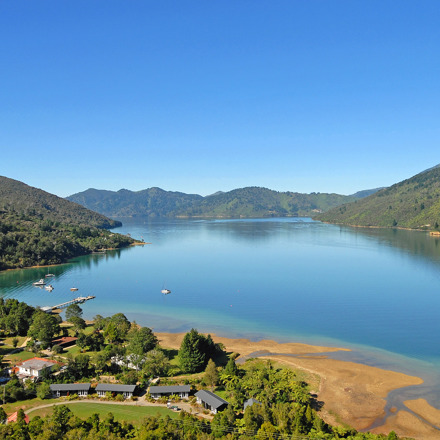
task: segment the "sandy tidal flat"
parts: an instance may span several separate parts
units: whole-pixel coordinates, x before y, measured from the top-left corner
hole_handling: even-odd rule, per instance
[[[350,351],[343,348],[333,348],[296,343],[279,343],[270,340],[252,341],[245,339],[232,339],[212,335],[215,342],[223,344],[228,352],[240,353],[239,359],[257,353],[262,357],[276,361],[292,368],[305,371],[320,378],[316,391],[319,401],[325,402],[320,416],[330,424],[347,424],[358,430],[367,430],[378,419],[383,418],[387,394],[394,389],[424,383],[421,378],[352,362],[331,359],[322,354],[323,352]],[[404,402],[409,411],[398,411],[387,418],[382,426],[374,428],[371,432],[388,434],[393,429],[399,436],[408,436],[418,439],[440,439],[440,410],[430,406],[423,398]],[[158,338],[162,346],[176,349],[180,347],[184,334],[158,333]]]

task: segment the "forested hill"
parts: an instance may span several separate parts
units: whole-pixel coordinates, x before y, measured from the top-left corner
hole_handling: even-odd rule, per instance
[[[308,216],[357,199],[360,196],[347,196],[335,194],[317,193],[305,194],[290,192],[279,192],[259,187],[248,187],[225,192],[218,192],[212,195],[204,197],[199,195],[165,191],[159,188],[152,188],[136,192],[123,189],[116,192],[92,189],[72,195],[66,199],[83,205],[88,208],[112,217],[129,217],[138,216],[161,217],[192,217],[215,218],[230,218],[245,217],[249,218],[295,216]]]
[[[151,188],[135,192],[123,189],[116,192],[103,190],[89,189],[83,192],[67,197],[67,200],[83,205],[87,208],[103,214],[115,217],[149,216],[154,217],[174,217],[189,210],[203,200],[203,196],[177,192],[165,191],[159,188]]]
[[[120,223],[99,214],[91,211],[81,206],[15,180],[0,176],[0,270],[38,265],[56,264],[64,262],[73,257],[87,254],[91,252],[104,249],[124,247],[134,242],[132,238],[112,233],[102,228],[118,227]]]
[[[408,179],[381,190],[366,198],[333,209],[323,214],[315,216],[316,219],[327,222],[357,226],[393,227],[434,230],[439,229],[440,219],[440,168],[437,166]]]
[[[44,191],[40,189],[29,186],[22,182],[5,177],[0,176],[0,210],[7,211],[14,211],[19,213],[30,214],[48,220],[61,222],[67,224],[71,224],[93,226],[100,228],[109,228],[120,226],[120,222],[110,219],[103,215],[85,208],[85,207]]]

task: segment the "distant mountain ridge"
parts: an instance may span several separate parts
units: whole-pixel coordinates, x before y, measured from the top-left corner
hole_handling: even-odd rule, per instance
[[[237,189],[227,192],[220,191],[205,197],[195,194],[167,191],[155,187],[135,192],[124,189],[113,191],[91,189],[69,196],[67,200],[73,201],[90,209],[112,217],[133,217],[137,216],[160,217],[228,218],[244,217],[248,218],[298,216],[308,216],[363,197],[362,195],[354,195],[348,196],[336,194],[318,193],[304,194],[292,192],[280,192],[260,187],[249,187]],[[361,192],[368,196],[374,190],[368,190]]]
[[[395,227],[417,229],[438,230],[440,223],[440,167],[437,165],[410,178],[383,189],[363,199],[334,208],[325,213],[315,216],[317,220],[333,223],[357,226],[382,227]]]

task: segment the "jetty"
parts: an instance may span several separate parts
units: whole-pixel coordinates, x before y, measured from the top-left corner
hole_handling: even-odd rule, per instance
[[[65,308],[73,304],[84,303],[84,302],[95,298],[95,296],[88,296],[86,297],[78,297],[63,303],[52,306],[46,306],[39,308],[43,311],[49,313],[55,311],[53,310],[61,309]]]

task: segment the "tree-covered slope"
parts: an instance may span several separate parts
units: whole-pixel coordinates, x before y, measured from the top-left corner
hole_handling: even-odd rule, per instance
[[[127,246],[135,240],[103,229],[118,226],[121,222],[116,222],[100,214],[91,211],[79,205],[11,179],[4,177],[0,177],[0,270],[38,265],[55,264],[62,263],[75,256],[84,255],[97,250]]]
[[[85,207],[44,191],[40,189],[29,186],[19,181],[0,176],[0,209],[38,216],[47,220],[58,221],[67,224],[71,224],[92,226],[100,228],[108,228],[120,226],[120,222],[109,219],[103,215],[85,208]]]
[[[357,226],[396,227],[419,229],[438,229],[440,222],[440,167],[434,167],[408,179],[381,190],[366,198],[337,207],[323,214],[317,215],[316,219],[327,222]]]
[[[172,192],[153,187],[148,189],[135,192],[123,189],[116,192],[103,190],[91,189],[69,196],[67,200],[80,204],[94,211],[102,213],[106,215],[117,217],[150,216],[148,217],[173,217],[182,212],[185,212],[195,204],[204,198],[199,195],[195,195],[178,192]]]
[[[136,192],[122,190],[115,192],[92,189],[68,197],[69,200],[79,203],[90,209],[115,217],[139,216],[162,217],[187,217],[226,218],[249,217],[247,218],[294,216],[308,216],[356,199],[359,197],[334,194],[317,193],[305,194],[290,192],[279,192],[259,187],[248,187],[225,192],[218,192],[209,196],[203,197],[199,195],[165,191],[158,188],[153,188]]]

